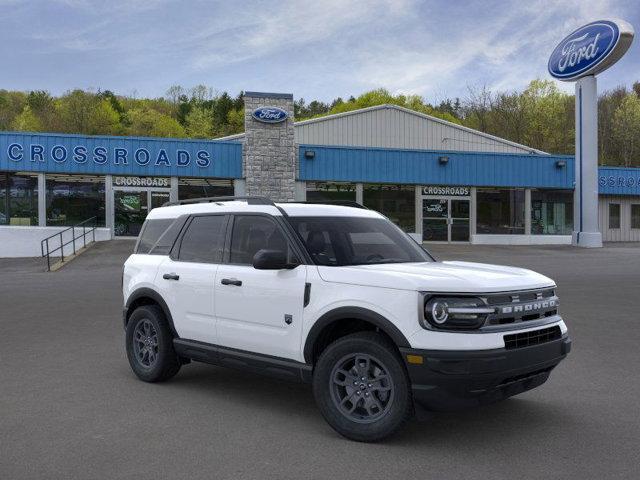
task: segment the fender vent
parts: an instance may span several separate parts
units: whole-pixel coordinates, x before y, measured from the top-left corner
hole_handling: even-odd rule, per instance
[[[552,341],[561,338],[561,331],[559,326],[555,326],[553,327],[531,331],[508,335],[504,335],[505,347],[507,349],[512,349],[526,347],[540,344]]]

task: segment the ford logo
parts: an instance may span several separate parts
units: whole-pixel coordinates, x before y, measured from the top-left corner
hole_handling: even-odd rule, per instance
[[[288,117],[288,113],[284,110],[280,108],[276,107],[259,107],[253,111],[252,115],[255,120],[266,123],[277,123],[285,121]]]
[[[626,52],[632,41],[634,32],[632,27],[628,23],[620,21],[601,20],[590,23],[579,28],[562,40],[554,50],[549,59],[548,66],[549,73],[555,78],[566,81],[573,80],[586,75],[594,75],[604,70],[615,63]]]

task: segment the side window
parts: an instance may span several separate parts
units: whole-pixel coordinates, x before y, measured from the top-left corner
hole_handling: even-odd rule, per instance
[[[174,221],[176,219],[170,218],[172,219],[156,219],[146,220],[143,228],[141,232],[139,241],[135,253],[142,254],[148,253],[160,237]]]
[[[181,240],[178,256],[179,261],[207,263],[220,263],[222,260],[222,254],[224,246],[225,229],[227,218],[223,215],[212,215],[208,216],[198,216],[193,218]]]
[[[308,222],[299,222],[297,226],[298,232],[306,246],[309,253],[316,263],[320,265],[337,265],[336,255],[331,240],[330,233],[323,224]]]
[[[235,216],[231,238],[230,253],[230,263],[251,265],[255,254],[262,249],[282,250],[290,257],[290,249],[286,238],[277,224],[271,219],[265,216],[249,215],[239,215]]]

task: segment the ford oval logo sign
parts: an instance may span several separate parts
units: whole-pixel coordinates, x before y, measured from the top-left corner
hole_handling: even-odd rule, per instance
[[[633,38],[633,28],[626,22],[620,21],[603,20],[590,23],[579,28],[562,40],[552,53],[548,63],[549,74],[558,79],[568,81],[588,75],[594,75],[606,69],[620,59],[629,47]]]
[[[259,107],[253,111],[252,115],[254,119],[261,122],[268,123],[277,123],[285,121],[288,117],[288,113],[284,110],[280,108],[276,107]]]

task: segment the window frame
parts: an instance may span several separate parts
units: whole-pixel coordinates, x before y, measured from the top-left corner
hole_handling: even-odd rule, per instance
[[[213,213],[192,214],[188,217],[171,249],[169,256],[172,261],[186,263],[191,263],[209,265],[218,265],[224,263],[225,253],[227,246],[230,214],[226,213]],[[181,259],[179,256],[183,240],[191,224],[196,217],[225,217],[222,247],[222,257],[220,262],[205,262]]]
[[[298,265],[309,265],[313,263],[305,250],[301,249],[298,237],[290,230],[294,228],[290,224],[281,217],[261,212],[248,212],[246,213],[233,213],[229,214],[230,218],[227,224],[227,228],[222,263],[226,265],[239,266],[247,266],[253,268],[252,263],[233,263],[230,261],[231,251],[231,244],[233,232],[235,225],[235,221],[237,217],[267,217],[272,221],[285,237],[289,247],[297,259]]]

